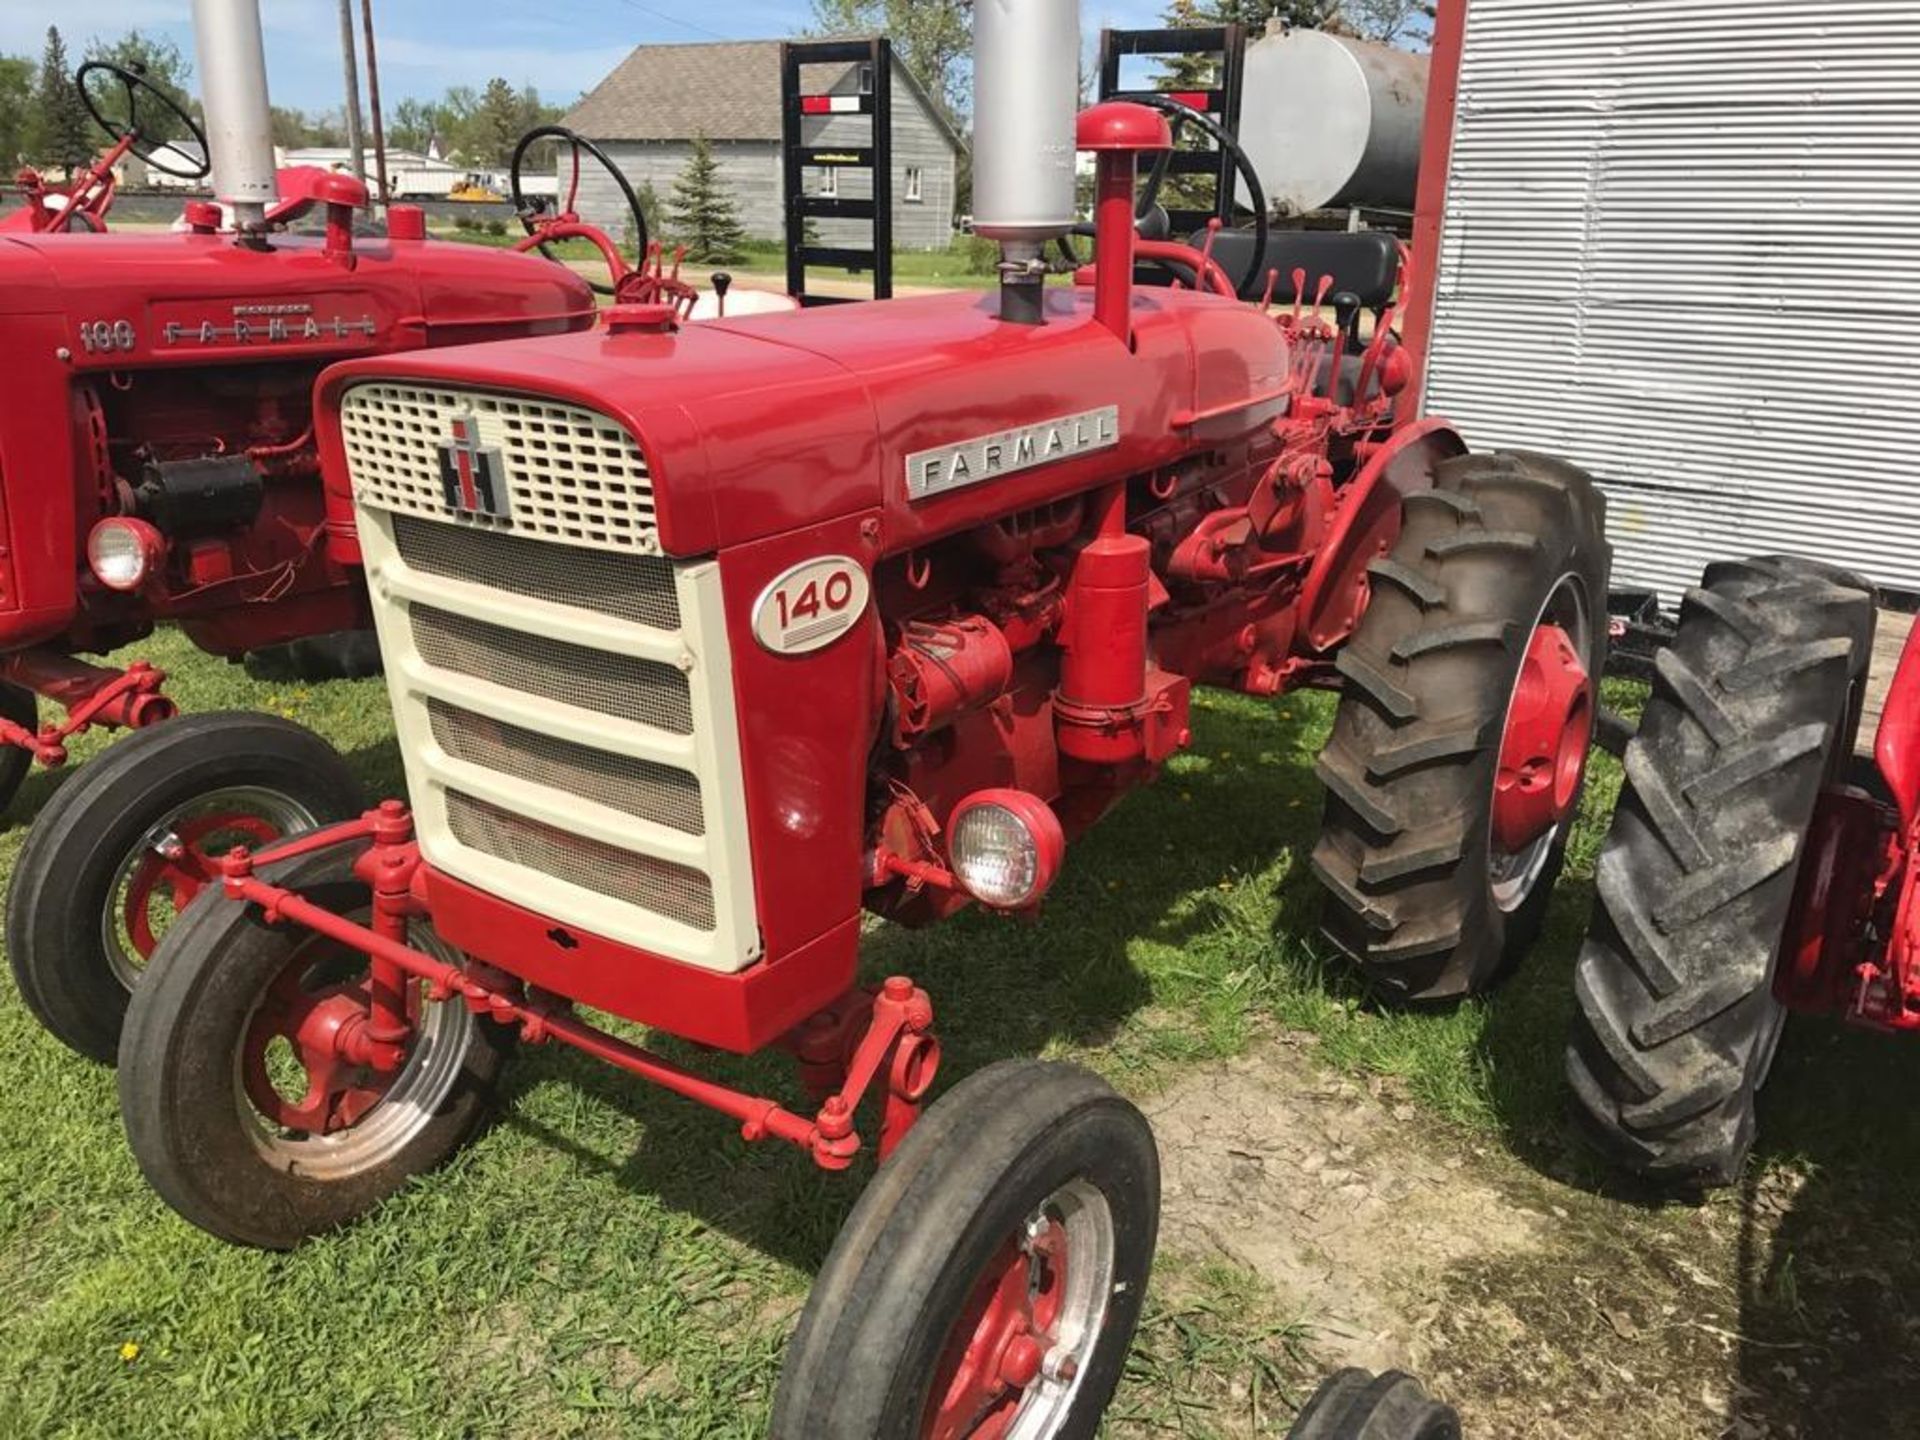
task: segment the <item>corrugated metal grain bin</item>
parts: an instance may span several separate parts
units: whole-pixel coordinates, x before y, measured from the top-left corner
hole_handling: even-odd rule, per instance
[[[1670,606],[1708,560],[1773,550],[1809,553],[1858,568],[1885,584],[1920,592],[1920,168],[1920,5],[1910,0],[1470,0],[1441,14],[1416,241],[1438,224],[1437,274],[1415,277],[1432,297],[1424,408],[1456,419],[1474,447],[1529,447],[1564,455],[1600,475],[1610,496],[1617,585],[1656,587]]]

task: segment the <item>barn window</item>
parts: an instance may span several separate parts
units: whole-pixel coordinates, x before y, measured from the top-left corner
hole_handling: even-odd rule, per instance
[[[921,203],[923,198],[922,191],[922,167],[910,166],[905,169],[904,201],[908,203]]]
[[[866,95],[874,94],[874,69],[872,63],[864,63],[859,66],[858,78],[859,82],[859,93]]]
[[[819,168],[817,185],[813,193],[821,198],[838,198],[838,168],[829,166]]]

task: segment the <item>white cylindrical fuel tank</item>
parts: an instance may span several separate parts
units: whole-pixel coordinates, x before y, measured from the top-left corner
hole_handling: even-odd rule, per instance
[[[1428,73],[1428,56],[1310,29],[1269,34],[1248,46],[1244,61],[1239,140],[1260,177],[1268,199],[1284,213],[1299,214],[1344,204],[1412,210],[1421,146]]]

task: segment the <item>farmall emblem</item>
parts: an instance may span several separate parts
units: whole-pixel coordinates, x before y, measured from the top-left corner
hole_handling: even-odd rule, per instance
[[[442,485],[446,504],[455,511],[505,520],[510,517],[510,510],[501,457],[498,449],[482,446],[475,417],[470,411],[451,420],[451,438],[438,446]]]

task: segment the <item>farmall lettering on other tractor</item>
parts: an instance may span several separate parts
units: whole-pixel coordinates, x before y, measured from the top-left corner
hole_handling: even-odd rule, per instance
[[[1713,565],[1685,599],[1672,645],[1657,654],[1651,699],[1625,754],[1626,783],[1601,857],[1592,923],[1576,969],[1577,1019],[1565,1063],[1577,1112],[1606,1153],[1624,1167],[1664,1182],[1723,1184],[1736,1180],[1755,1138],[1755,1105],[1789,1012],[1831,1015],[1880,1031],[1920,1032],[1920,627],[1907,642],[1886,698],[1866,776],[1853,765],[1876,619],[1874,587],[1854,573],[1800,558],[1768,557]]]
[[[327,363],[345,357],[577,331],[594,324],[594,294],[569,268],[537,258],[427,240],[420,210],[394,205],[384,238],[354,234],[366,188],[346,175],[273,169],[258,15],[248,4],[200,3],[197,28],[213,159],[234,223],[211,201],[189,202],[178,234],[102,234],[117,160],[154,151],[154,134],[186,129],[204,146],[210,138],[176,108],[162,131],[143,123],[170,101],[135,73],[95,63],[80,71],[81,94],[114,141],[102,160],[57,196],[31,176],[27,203],[0,237],[0,346],[9,357],[9,394],[0,415],[3,541],[0,545],[0,804],[11,798],[32,763],[64,764],[71,737],[97,725],[137,731],[62,787],[40,813],[12,876],[5,927],[9,958],[28,1006],[62,1040],[97,1059],[113,1060],[126,995],[165,923],[205,882],[208,854],[359,813],[363,798],[342,760],[313,734],[272,716],[204,715],[178,722],[155,666],[100,667],[75,655],[112,650],[173,622],[204,650],[227,656],[370,624],[362,579],[348,544],[328,545],[328,514],[311,411],[314,380]],[[611,243],[563,211],[537,220],[527,246],[579,234],[596,242],[629,293],[658,294],[661,276],[629,273]],[[322,234],[289,232],[308,212],[325,219]],[[60,718],[40,724],[36,695],[60,706]],[[645,218],[631,205],[644,253]]]
[[[343,363],[323,376],[317,413],[336,562],[364,564],[411,792],[348,822],[223,859],[221,876],[165,935],[130,1009],[119,1052],[122,1113],[143,1173],[182,1216],[231,1242],[282,1248],[355,1217],[470,1138],[514,1041],[572,1044],[843,1171],[865,1147],[857,1113],[873,1100],[880,1165],[828,1258],[796,1333],[775,1403],[774,1432],[791,1437],[1090,1435],[1120,1375],[1156,1244],[1159,1161],[1144,1118],[1079,1068],[1024,1060],[991,1065],[924,1108],[940,1054],[930,996],[904,976],[867,991],[855,979],[863,911],[924,922],[974,902],[1012,912],[1039,904],[1076,834],[1188,742],[1188,690],[1198,681],[1270,696],[1309,682],[1346,687],[1322,769],[1331,791],[1316,867],[1328,882],[1333,930],[1382,984],[1409,998],[1461,995],[1491,978],[1537,925],[1579,789],[1602,650],[1608,558],[1598,494],[1582,474],[1535,456],[1473,457],[1442,421],[1392,426],[1408,363],[1383,323],[1365,346],[1298,303],[1274,317],[1258,297],[1287,242],[1254,257],[1252,302],[1202,249],[1135,242],[1135,160],[1171,144],[1163,114],[1121,101],[1076,114],[1077,11],[1062,0],[991,0],[976,7],[976,214],[1005,251],[999,295],[949,294],[683,326],[670,306],[616,306],[601,331]],[[811,1098],[799,1109],[707,1079],[589,1023],[578,1004],[725,1051],[792,1050]],[[1072,226],[1074,149],[1098,156],[1095,262],[1069,287],[1045,285],[1044,247]],[[1136,258],[1171,263],[1191,284],[1137,288]]]

